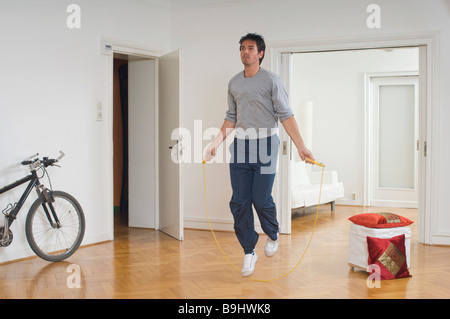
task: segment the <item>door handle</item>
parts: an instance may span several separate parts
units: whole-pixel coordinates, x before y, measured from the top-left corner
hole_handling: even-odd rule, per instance
[[[170,148],[171,152],[174,152],[175,150],[176,154],[176,161],[178,162],[182,156],[182,147],[181,145],[182,139],[180,139],[176,141],[176,142],[173,146],[169,146],[169,150]]]
[[[175,146],[176,147],[179,142],[179,140],[177,140],[175,144],[172,146],[168,146],[170,147],[168,148],[172,150]]]

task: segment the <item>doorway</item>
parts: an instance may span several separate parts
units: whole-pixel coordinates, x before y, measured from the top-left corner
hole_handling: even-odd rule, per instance
[[[117,224],[128,226],[128,56],[114,56],[113,77],[113,138],[114,152],[113,156],[114,196],[114,220]]]
[[[111,215],[106,222],[111,228],[111,237],[114,238],[114,201],[114,124],[113,100],[114,90],[114,57],[127,61],[128,103],[127,119],[128,123],[128,184],[128,227],[148,228],[162,231],[178,240],[183,240],[184,236],[182,174],[184,164],[171,161],[173,152],[179,152],[176,156],[180,155],[182,150],[181,143],[183,137],[179,129],[182,125],[182,50],[179,49],[165,54],[158,51],[104,38],[101,43],[103,54],[108,55],[108,75],[109,98],[107,110],[108,133],[112,142],[107,144],[107,152],[111,160],[105,164],[108,173],[108,193],[107,200]]]
[[[419,163],[419,242],[430,244],[432,236],[432,213],[434,205],[433,198],[433,186],[438,173],[430,170],[431,163],[437,162],[437,157],[433,157],[430,150],[434,133],[439,124],[436,117],[431,116],[436,113],[436,105],[431,101],[436,92],[432,84],[436,82],[435,72],[437,68],[433,62],[436,55],[435,41],[439,37],[435,34],[429,34],[422,37],[418,37],[414,35],[407,39],[396,37],[387,38],[383,40],[377,39],[366,39],[360,42],[356,41],[342,43],[331,40],[314,43],[291,43],[279,44],[270,50],[273,71],[280,75],[290,96],[292,89],[292,56],[297,53],[305,54],[319,52],[355,51],[362,50],[380,49],[389,50],[393,48],[417,48],[419,52],[419,78],[420,90],[419,115],[420,119],[419,154],[420,158]],[[289,234],[291,229],[290,188],[290,167],[289,156],[280,156],[280,167],[279,180],[275,185],[280,214],[280,232]],[[280,139],[287,144],[286,154],[290,154],[290,148],[289,137],[284,130],[280,128]],[[369,161],[365,157],[362,162],[357,163],[359,167],[365,167]],[[336,87],[340,86],[339,78],[336,82]],[[363,139],[367,138],[367,133],[364,133]],[[314,151],[316,158],[320,157]],[[364,122],[360,124],[365,126]],[[360,197],[364,198],[366,194]]]
[[[326,51],[320,52],[296,53],[292,54],[291,81],[290,94],[292,107],[295,111],[300,106],[308,102],[311,121],[309,131],[301,131],[305,126],[300,127],[301,133],[315,157],[327,164],[327,170],[337,172],[338,180],[344,184],[345,196],[336,200],[336,204],[363,206],[375,203],[379,206],[393,206],[404,207],[406,202],[415,200],[405,198],[402,202],[393,200],[398,197],[399,191],[386,199],[379,194],[389,195],[387,189],[405,181],[384,181],[388,176],[394,178],[394,172],[411,175],[397,177],[413,181],[413,189],[418,190],[413,178],[419,175],[415,152],[419,121],[415,117],[418,112],[418,95],[419,49],[415,47],[402,48]],[[400,162],[399,145],[394,143],[394,137],[399,138],[405,135],[408,140],[407,148],[402,149],[413,155],[408,160],[414,170],[406,170],[404,164],[394,167],[395,159]],[[384,108],[374,107],[372,101],[378,101],[372,93],[380,91],[369,90],[368,85],[375,86],[382,89]],[[403,83],[412,84],[413,103],[401,104],[397,101],[387,105],[395,96],[402,99],[409,98],[410,86],[399,86]],[[364,176],[370,177],[371,182],[378,182],[380,176],[386,185],[370,184],[371,193],[366,191],[368,179]],[[405,76],[396,81],[392,77],[400,74]],[[401,89],[406,89],[392,92],[386,89]],[[405,108],[411,108],[409,113],[405,113]],[[367,77],[373,81],[367,85]],[[383,201],[375,201],[375,198],[383,198]],[[377,189],[376,197],[372,197]],[[410,191],[404,190],[404,195]],[[380,150],[379,145],[385,147]],[[399,106],[404,108],[398,111]],[[386,79],[380,84],[381,79]],[[405,126],[400,127],[402,122]]]
[[[156,63],[154,59],[122,54],[114,54],[114,75],[113,128],[114,168],[114,210],[116,222],[121,222],[129,227],[134,227],[156,229],[156,186],[154,182],[156,174],[156,125],[155,121],[156,107]]]

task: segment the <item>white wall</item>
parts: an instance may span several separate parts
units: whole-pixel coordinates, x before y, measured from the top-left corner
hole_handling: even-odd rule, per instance
[[[450,136],[450,128],[446,123],[450,115],[449,101],[450,71],[450,4],[448,0],[425,1],[421,0],[375,1],[381,7],[381,29],[369,29],[365,23],[369,15],[365,10],[373,1],[365,0],[331,1],[281,0],[239,1],[173,0],[172,5],[172,48],[182,47],[184,55],[183,93],[184,99],[184,125],[193,131],[194,120],[203,120],[203,129],[221,126],[226,108],[226,92],[228,80],[236,73],[242,70],[238,49],[238,39],[247,32],[258,32],[264,35],[268,44],[292,41],[296,43],[319,41],[325,39],[339,39],[343,41],[362,41],[365,37],[382,39],[384,35],[388,36],[438,31],[440,40],[438,57],[440,65],[439,82],[436,87],[439,101],[434,100],[440,113],[435,115],[440,121],[440,128],[435,137],[433,153],[439,166],[439,176],[450,176],[450,168],[444,164],[450,161],[450,147],[445,140],[445,136]],[[210,217],[214,220],[232,223],[228,204],[231,194],[228,169],[226,164],[207,165],[208,200]],[[205,213],[202,189],[202,164],[192,164],[192,169],[187,170],[184,179],[186,225],[192,225],[205,220]],[[432,211],[433,234],[441,233],[450,238],[450,217],[445,199],[446,195],[450,190],[450,179],[441,177],[436,183],[435,200],[439,202],[436,210]],[[262,65],[271,66],[267,59]],[[204,147],[210,141],[204,141]]]
[[[170,7],[165,1],[121,0],[79,0],[73,1],[51,0],[0,1],[0,115],[1,148],[0,165],[0,185],[5,185],[25,175],[27,171],[18,164],[23,158],[37,152],[45,156],[57,156],[62,149],[67,155],[61,162],[62,168],[50,168],[53,187],[73,194],[81,203],[85,211],[87,227],[84,244],[112,239],[112,211],[109,211],[107,181],[112,172],[108,171],[106,147],[112,140],[112,136],[107,136],[110,115],[107,110],[109,69],[106,56],[100,53],[101,37],[107,37],[166,51],[169,45],[170,25]],[[24,207],[19,218],[13,226],[14,240],[9,248],[0,248],[0,261],[23,257],[31,254],[24,233],[24,221],[29,205]],[[65,23],[69,14],[65,10],[70,3],[77,3],[81,9],[81,29],[69,29]],[[17,201],[22,189],[0,197],[0,207],[5,207],[11,201]],[[97,103],[103,103],[105,121],[96,121]],[[36,197],[33,192],[28,204]]]
[[[414,71],[418,71],[418,64],[419,60],[417,48],[406,48],[389,51],[383,50],[366,50],[294,54],[292,60],[292,79],[291,98],[293,107],[300,105],[301,101],[313,101],[313,121],[312,144],[311,149],[315,157],[326,164],[327,170],[337,170],[340,181],[344,183],[345,191],[345,197],[337,201],[338,204],[355,205],[363,205],[364,183],[365,106],[364,73]],[[357,194],[357,199],[353,200],[352,193]]]

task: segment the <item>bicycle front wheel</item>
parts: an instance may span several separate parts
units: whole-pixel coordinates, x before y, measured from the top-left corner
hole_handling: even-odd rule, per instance
[[[69,194],[59,191],[49,192],[51,200],[49,204],[43,194],[34,202],[29,211],[26,221],[26,234],[29,245],[36,255],[45,260],[53,262],[61,261],[71,256],[78,248],[83,240],[85,229],[85,220],[83,211],[81,206],[75,198]]]

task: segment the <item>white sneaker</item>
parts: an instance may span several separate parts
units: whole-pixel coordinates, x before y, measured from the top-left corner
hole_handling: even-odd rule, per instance
[[[254,252],[251,254],[245,254],[243,267],[241,273],[244,277],[252,275],[254,272],[255,265],[257,261],[258,257],[256,253]]]
[[[265,248],[265,253],[267,257],[272,257],[277,252],[278,246],[278,239],[274,241],[269,237],[267,237],[267,240]]]

